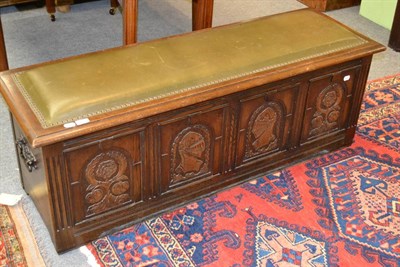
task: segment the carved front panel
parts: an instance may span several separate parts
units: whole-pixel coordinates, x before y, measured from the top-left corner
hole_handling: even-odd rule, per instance
[[[354,82],[358,74],[359,67],[355,67],[311,79],[309,87],[305,113],[302,130],[302,143],[322,137],[325,137],[330,134],[346,129],[349,117],[355,84]]]
[[[246,158],[249,158],[259,154],[271,151],[277,148],[280,136],[282,129],[282,125],[283,115],[282,106],[278,103],[271,101],[261,106],[253,113],[251,118],[247,129],[246,146]]]
[[[159,144],[157,156],[160,163],[160,174],[158,175],[161,179],[161,193],[170,189],[185,185],[195,180],[205,179],[221,172],[222,165],[221,160],[225,132],[229,130],[224,125],[228,119],[225,113],[225,106],[207,107],[194,111],[189,112],[178,117],[167,120],[158,124],[157,131],[158,142]]]
[[[239,166],[244,163],[264,157],[276,152],[282,151],[286,149],[291,130],[293,119],[292,113],[295,108],[295,102],[298,96],[298,86],[284,86],[266,90],[262,93],[251,96],[245,99],[241,100],[239,124],[239,131],[237,153],[237,165]]]
[[[129,134],[115,138],[107,138],[84,144],[80,144],[76,147],[65,152],[66,156],[66,162],[69,174],[70,190],[74,215],[76,223],[88,218],[105,213],[106,212],[139,201],[143,198],[142,193],[142,163],[141,140],[140,134]]]
[[[315,111],[313,115],[311,122],[311,126],[309,136],[314,136],[326,133],[335,129],[339,126],[339,120],[343,102],[344,92],[344,85],[334,82],[329,85],[320,92],[317,98],[315,105]]]
[[[85,167],[82,177],[84,184],[87,184],[85,192],[85,197],[86,215],[97,214],[124,203],[130,201],[129,191],[131,183],[127,175],[127,168],[129,163],[128,158],[122,151],[114,150],[110,150],[105,152],[102,152],[93,157]]]
[[[171,178],[170,183],[174,184],[209,172],[210,161],[210,132],[205,125],[194,125],[183,130],[177,135],[172,145],[171,170],[170,169]]]

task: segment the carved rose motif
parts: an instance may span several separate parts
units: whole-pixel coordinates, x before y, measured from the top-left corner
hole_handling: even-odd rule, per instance
[[[129,182],[127,181],[121,181],[114,183],[111,187],[111,193],[117,196],[122,194],[128,191],[129,187]]]
[[[314,136],[322,134],[330,131],[334,129],[338,126],[339,119],[340,117],[341,105],[344,93],[344,89],[342,85],[337,83],[334,83],[325,88],[324,88],[318,96],[316,103],[316,110],[311,121],[311,127],[309,135]]]
[[[115,173],[117,171],[118,167],[115,161],[113,160],[105,160],[107,161],[101,162],[99,163],[97,168],[96,171],[97,180],[107,180],[111,178]]]
[[[324,97],[323,98],[322,103],[324,104],[325,108],[329,108],[333,106],[335,103],[337,99],[337,95],[335,91],[331,91],[327,93],[326,93]]]
[[[94,190],[87,194],[85,198],[88,203],[93,204],[98,202],[103,198],[104,194],[101,189],[97,188],[99,189],[94,189]]]
[[[97,214],[124,203],[130,200],[129,193],[130,183],[128,178],[125,174],[128,164],[128,159],[121,151],[112,150],[107,152],[96,155],[87,165],[84,172],[85,178],[89,185],[87,186],[85,200],[88,205],[86,213],[88,215]]]
[[[330,112],[327,117],[327,121],[330,123],[332,123],[336,122],[339,118],[340,113],[338,111],[334,110],[335,111]]]

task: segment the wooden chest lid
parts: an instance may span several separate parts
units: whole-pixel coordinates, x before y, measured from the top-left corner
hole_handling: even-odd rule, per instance
[[[34,147],[65,139],[152,115],[169,110],[182,107],[226,94],[246,89],[245,83],[260,84],[288,77],[311,70],[383,50],[382,46],[354,32],[325,16],[310,10],[306,9],[192,33],[80,56],[7,72],[1,75],[2,84],[1,90],[12,112],[27,133],[28,138]],[[90,124],[69,128],[65,128],[83,121]],[[27,107],[22,110],[17,106],[22,104]]]

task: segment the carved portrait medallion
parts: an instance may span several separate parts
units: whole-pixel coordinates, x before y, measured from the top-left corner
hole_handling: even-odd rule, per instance
[[[274,102],[268,102],[257,109],[252,115],[247,129],[246,144],[246,159],[256,155],[270,151],[278,147],[279,135],[281,131],[282,111],[282,107],[278,103]]]
[[[209,171],[210,147],[210,134],[208,129],[202,125],[194,125],[183,130],[177,135],[172,144],[171,161],[171,185],[206,173]]]
[[[97,214],[124,203],[130,200],[129,194],[130,184],[128,177],[126,176],[126,172],[128,164],[128,159],[122,152],[115,150],[111,150],[96,155],[87,165],[84,171],[84,178],[88,184],[85,195],[85,202],[87,207],[86,212],[87,216],[94,214]]]

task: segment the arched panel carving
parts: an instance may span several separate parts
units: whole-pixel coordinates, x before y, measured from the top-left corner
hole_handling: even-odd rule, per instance
[[[210,168],[210,132],[204,125],[194,125],[183,130],[177,135],[172,144],[171,159],[170,184],[174,184],[209,172]]]
[[[87,216],[100,213],[114,207],[122,204],[130,200],[129,192],[131,185],[128,177],[126,173],[128,166],[128,158],[121,151],[115,150],[111,150],[109,151],[100,153],[93,157],[86,166],[83,173],[84,179],[87,183],[86,191],[85,195],[86,213]]]
[[[281,131],[282,127],[283,113],[283,108],[279,103],[275,102],[268,102],[257,109],[251,116],[247,130],[246,139],[246,159],[254,156],[260,154],[273,150],[277,148],[279,144],[279,138]]]
[[[332,83],[321,91],[317,98],[316,105],[316,110],[312,118],[311,123],[311,127],[310,131],[309,136],[314,136],[326,133],[338,127],[341,109],[342,109],[341,105],[344,95],[344,89],[342,84],[336,83]]]

